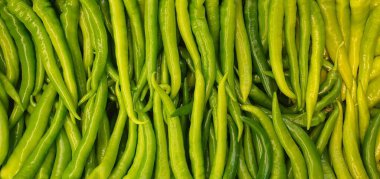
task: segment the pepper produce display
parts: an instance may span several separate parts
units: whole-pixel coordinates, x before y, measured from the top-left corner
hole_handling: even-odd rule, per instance
[[[289,178],[380,178],[380,0],[0,0],[0,179],[49,178],[136,179],[141,178],[178,179]]]

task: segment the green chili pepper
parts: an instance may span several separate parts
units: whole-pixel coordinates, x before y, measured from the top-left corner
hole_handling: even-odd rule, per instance
[[[253,134],[253,141],[256,145],[254,146],[256,158],[257,158],[259,165],[261,161],[261,160],[263,157],[264,153],[264,149],[263,145],[260,140],[259,136],[257,134]],[[248,168],[248,165],[247,166]]]
[[[361,44],[360,55],[359,68],[358,81],[360,81],[362,85],[364,93],[365,92],[366,92],[368,86],[371,68],[373,61],[375,46],[379,32],[380,32],[380,7],[377,7],[371,11],[367,20],[364,30]]]
[[[75,150],[79,144],[80,141],[82,136],[81,135],[77,125],[71,120],[66,120],[64,124],[65,130],[70,143],[71,149],[72,151],[76,151]]]
[[[82,43],[83,63],[84,69],[88,78],[91,76],[90,71],[91,73],[91,68],[94,58],[94,53],[93,44],[92,44],[94,40],[91,30],[89,22],[88,13],[82,8],[79,13],[79,26],[81,30],[82,34]]]
[[[21,168],[26,161],[28,156],[31,154],[34,148],[38,143],[40,139],[43,135],[48,122],[49,116],[55,100],[56,94],[55,87],[54,89],[53,84],[49,84],[44,91],[40,101],[38,102],[36,107],[30,117],[30,122],[20,141],[17,145],[8,159],[7,163],[2,167],[1,174],[1,178],[13,178],[16,174]]]
[[[247,32],[245,27],[243,13],[243,6],[241,0],[240,1],[236,1],[236,21],[235,42],[235,46],[236,56],[238,64],[238,69],[239,79],[240,91],[242,95],[243,101],[245,101],[248,97],[252,84],[252,61],[251,57],[250,46]]]
[[[145,133],[146,133],[145,129],[143,125],[139,125],[138,128],[138,142],[137,144],[135,157],[133,162],[131,166],[128,170],[128,171],[124,177],[125,178],[137,178],[141,169],[143,162],[146,161],[146,155],[144,155],[148,152],[146,149],[147,142],[146,141],[146,137]]]
[[[71,150],[69,141],[65,131],[62,129],[57,137],[56,142],[56,155],[54,165],[52,171],[51,177],[54,178],[61,178],[64,170],[70,161],[71,160],[71,156],[72,150]]]
[[[220,30],[220,10],[219,6],[220,2],[217,0],[206,0],[204,1],[205,5],[205,9],[207,18],[207,22],[210,34],[211,34],[215,50],[215,56],[218,57],[219,55],[219,50]]]
[[[119,72],[120,82],[121,89],[127,113],[129,118],[136,123],[141,123],[141,121],[138,121],[132,105],[133,103],[131,91],[131,86],[129,76],[129,67],[128,50],[125,49],[128,48],[127,41],[124,40],[127,39],[126,23],[125,20],[125,15],[124,11],[122,7],[122,2],[119,0],[115,1],[111,1],[110,5],[111,17],[112,22],[113,26],[115,43],[116,59]]]
[[[89,126],[91,115],[93,114],[95,97],[92,97],[88,102],[85,107],[84,111],[86,111],[82,118],[82,132],[84,135],[87,131]],[[91,174],[94,169],[95,169],[98,162],[97,161],[96,148],[92,148],[85,164],[84,169],[84,176],[87,177]],[[74,156],[74,151],[73,154]],[[87,110],[86,109],[87,106]],[[87,115],[86,113],[87,112]],[[79,143],[78,144],[79,146]]]
[[[119,85],[117,83],[115,87],[116,93],[116,94],[119,104],[119,113],[115,124],[114,129],[109,140],[103,159],[100,163],[92,172],[89,177],[90,178],[108,177],[110,175],[112,168],[115,164],[117,155],[114,151],[119,149],[120,141],[121,140],[124,127],[127,120],[127,116],[122,99],[122,97],[120,93]]]
[[[266,54],[268,50],[268,27],[269,29],[268,24],[269,9],[269,5],[270,1],[268,0],[258,0],[258,22],[259,28],[261,43],[263,47],[264,53]]]
[[[291,84],[297,98],[297,107],[300,108],[302,107],[302,99],[300,83],[300,71],[299,66],[295,35],[296,29],[295,30],[297,17],[296,16],[297,10],[296,1],[294,0],[286,0],[284,4],[285,4],[285,9],[284,7],[285,15],[285,35],[286,49],[287,51],[290,68],[290,78]]]
[[[259,167],[256,178],[269,178],[270,176],[271,171],[273,163],[272,158],[273,158],[272,153],[271,143],[269,141],[269,137],[268,135],[260,125],[259,123],[253,120],[245,119],[245,121],[250,127],[258,137],[263,147],[263,150],[262,157],[260,157],[259,163],[258,165]]]
[[[239,151],[240,153],[238,138],[237,126],[234,123],[234,122],[230,116],[228,116],[228,126],[230,135],[228,136],[230,137],[229,140],[230,142],[229,151],[226,163],[226,167],[224,171],[223,178],[235,178],[237,173],[238,164],[239,158]]]
[[[234,84],[234,53],[233,53],[235,37],[236,25],[236,6],[235,1],[229,0],[223,0],[220,6],[220,48],[219,46],[220,52],[220,63],[224,74],[227,74],[227,78],[228,84]]]
[[[344,82],[348,89],[352,89],[353,85],[353,77],[352,72],[350,68],[350,63],[349,63],[347,51],[343,35],[339,27],[339,25],[336,12],[335,1],[327,0],[317,0],[318,4],[320,8],[321,12],[323,18],[325,23],[326,41],[326,46],[327,50],[337,67]]]
[[[1,17],[0,20],[0,38],[2,39],[0,43],[4,58],[6,67],[6,76],[13,85],[17,85],[19,78],[19,61],[18,54],[16,48],[16,46],[8,29],[3,19]]]
[[[194,178],[205,178],[205,170],[203,157],[202,140],[202,128],[203,112],[205,104],[204,100],[205,98],[205,85],[203,77],[200,70],[196,70],[196,81],[194,93],[194,98],[193,107],[191,115],[191,123],[189,131],[189,149],[191,164]]]
[[[243,148],[240,143],[240,150],[239,161],[238,170],[237,172],[238,178],[247,179],[251,179],[252,177],[249,172],[245,161],[245,157],[244,155]]]
[[[143,66],[145,62],[145,41],[143,33],[144,33],[143,28],[143,23],[141,15],[140,9],[138,6],[137,0],[127,0],[129,1],[124,0],[124,4],[130,21],[132,34],[133,49],[134,69],[136,82],[140,75],[141,75],[141,71]],[[111,15],[112,17],[112,12]]]
[[[190,13],[190,21],[191,27],[195,37],[199,49],[201,60],[202,70],[205,80],[206,89],[205,90],[205,99],[208,99],[210,95],[213,88],[216,76],[216,62],[218,51],[219,43],[219,9],[218,4],[220,3],[213,0],[208,1],[200,0],[191,0],[189,9]],[[196,55],[192,55],[193,63],[194,61],[195,68],[199,68],[197,63],[199,63]],[[208,20],[217,20],[212,22],[210,21],[207,22],[206,19],[204,3],[206,7],[207,14]]]
[[[227,75],[225,75],[220,83],[218,87],[217,112],[216,119],[214,119],[215,124],[216,128],[216,147],[215,158],[213,161],[212,167],[210,175],[210,178],[220,178],[223,176],[223,172],[225,167],[227,148],[227,121],[226,117],[227,113],[227,101],[225,91],[225,86],[224,86],[227,79]]]
[[[257,163],[258,158],[256,158],[255,153],[254,146],[252,136],[254,134],[252,134],[249,126],[245,124],[243,145],[244,147],[244,154],[247,167],[251,175],[252,176],[256,176],[258,168]]]
[[[168,126],[169,151],[170,162],[172,167],[171,168],[175,177],[186,178],[192,178],[186,162],[185,155],[181,126],[178,117],[169,117],[166,122]],[[175,107],[169,96],[159,87],[153,76],[151,77],[152,85],[157,93],[160,97],[164,105],[165,113],[169,114],[175,111]]]
[[[285,120],[286,125],[289,130],[291,135],[293,138],[297,143],[301,149],[304,155],[307,166],[308,172],[308,177],[311,178],[318,178],[323,175],[322,165],[321,161],[321,157],[314,143],[313,142],[304,130],[293,123],[287,120]]]
[[[54,58],[53,49],[47,33],[38,17],[28,5],[22,1],[11,1],[7,6],[10,12],[14,15],[22,22],[31,33],[31,34],[36,46],[37,57],[43,64],[46,72],[55,88],[62,99],[65,105],[70,112],[75,118],[80,119],[80,118],[76,112],[76,102],[70,94],[68,88],[66,87]]]
[[[144,25],[145,39],[146,40],[145,47],[145,62],[147,66],[147,76],[148,84],[151,86],[150,75],[151,77],[154,72],[156,72],[158,53],[159,40],[158,33],[159,28],[158,27],[158,2],[155,0],[147,0],[145,3]],[[150,92],[151,98],[153,95],[153,88],[151,88]]]
[[[135,158],[135,153],[137,142],[137,125],[133,122],[130,119],[128,126],[128,138],[127,143],[125,147],[125,149],[121,157],[112,170],[112,171],[109,176],[109,178],[120,178],[124,176],[127,172],[132,163],[134,156]]]
[[[67,87],[71,94],[72,98],[75,104],[78,98],[78,94],[76,80],[74,73],[73,66],[72,58],[71,54],[70,49],[66,41],[64,33],[62,28],[60,25],[59,20],[54,11],[52,7],[50,2],[46,0],[36,0],[33,4],[33,9],[39,17],[45,26],[47,26],[50,28],[45,28],[48,35],[49,35],[52,44],[58,57],[62,67],[63,71],[63,78]]]
[[[331,70],[327,75],[326,80],[319,86],[319,90],[318,95],[324,95],[330,91],[333,87],[337,80],[339,75],[337,71],[335,70]]]
[[[271,108],[271,102],[272,102],[270,98],[269,98],[265,92],[261,91],[262,90],[255,85],[253,85],[250,92],[250,95],[252,102],[267,108]]]
[[[348,147],[344,147],[345,160],[347,161],[347,165],[349,170],[351,174],[355,178],[359,177],[368,178],[368,176],[363,164],[360,154],[358,141],[359,137],[359,132],[357,124],[358,122],[357,113],[353,99],[352,99],[350,91],[347,91],[346,100],[346,108],[345,117],[343,125],[343,146],[350,146]]]
[[[22,106],[16,105],[12,111],[11,115],[9,117],[9,122],[10,128],[13,128],[17,121],[21,118],[24,111],[22,108],[28,106],[29,102],[29,97],[33,91],[36,75],[36,62],[34,48],[32,40],[29,35],[26,29],[21,22],[16,19],[16,17],[11,14],[6,7],[6,3],[0,2],[0,15],[4,20],[9,30],[9,31],[13,38],[17,47],[18,55],[21,65],[21,69],[22,75],[19,93],[20,99],[21,97]]]
[[[82,97],[86,93],[85,82],[86,80],[84,64],[82,62],[82,55],[80,49],[78,38],[78,28],[80,15],[79,10],[79,0],[71,0],[69,1],[65,1],[65,3],[62,7],[62,12],[60,16],[61,21],[63,30],[64,30],[67,41],[68,46],[71,52],[73,60],[74,71],[77,83],[79,97]]]
[[[336,11],[338,22],[339,27],[342,34],[345,45],[347,49],[348,49],[351,44],[350,43],[350,38],[351,36],[350,31],[351,23],[350,19],[351,13],[350,9],[351,5],[351,1],[349,0],[337,0],[336,3]]]
[[[228,110],[236,124],[238,128],[238,139],[239,141],[243,133],[244,125],[241,119],[241,110],[238,102],[232,101],[233,100],[228,100],[227,103]]]
[[[324,151],[321,157],[321,160],[324,174],[324,178],[333,179],[337,178],[336,177],[334,172],[331,166],[330,162],[328,158],[328,155],[327,150]]]
[[[38,179],[46,179],[50,177],[52,171],[53,165],[55,159],[55,155],[56,151],[55,146],[53,146],[49,149],[48,153],[49,152],[44,161],[43,160],[43,164],[39,170],[35,178]]]
[[[307,88],[309,72],[308,70],[309,64],[309,51],[311,31],[311,20],[312,22],[311,16],[312,10],[311,5],[311,1],[307,0],[300,0],[298,1],[297,1],[299,17],[299,56],[298,54],[299,60],[298,59],[299,65],[299,73],[301,92],[301,103],[302,101],[301,106],[304,106],[304,101],[308,98],[309,100],[309,93],[306,92]],[[324,42],[317,42],[318,46],[315,52],[320,53],[320,48],[323,48],[322,44],[324,44]],[[320,32],[319,29],[318,27],[318,32]],[[323,40],[323,38],[320,39]]]
[[[269,52],[270,62],[275,80],[280,90],[287,96],[292,99],[296,99],[295,94],[291,90],[286,82],[283,67],[281,51],[282,51],[282,31],[284,11],[283,2],[282,0],[274,0],[270,1],[269,8],[269,22],[268,26],[271,27],[268,32],[268,36]]]
[[[108,44],[107,35],[103,19],[101,16],[101,11],[98,5],[95,1],[85,0],[79,0],[82,6],[88,14],[89,22],[94,39],[93,44],[96,54],[92,69],[91,78],[90,83],[91,81],[91,88],[80,100],[78,104],[81,104],[88,99],[94,95],[97,90],[101,80],[102,80],[106,65],[108,56]]]
[[[91,115],[91,119],[87,130],[84,134],[83,137],[75,151],[72,159],[65,170],[63,174],[63,178],[77,178],[81,176],[83,171],[86,160],[89,155],[94,144],[96,138],[96,134],[99,128],[100,123],[104,113],[107,100],[107,96],[108,92],[107,87],[106,78],[104,77],[101,82],[99,88],[97,92],[96,97],[94,104],[93,114]]]
[[[245,111],[247,111],[253,114],[258,119],[268,135],[270,139],[271,144],[273,148],[273,165],[271,173],[271,177],[278,178],[282,178],[286,177],[285,161],[283,147],[282,149],[281,143],[279,140],[279,136],[277,136],[276,131],[272,122],[270,118],[259,108],[255,106],[249,105],[242,105],[241,108]],[[245,117],[241,119],[244,121]]]
[[[316,146],[320,154],[322,154],[326,146],[335,127],[334,127],[338,118],[339,113],[339,109],[337,106],[333,106],[335,107],[334,109],[327,120],[316,142]]]
[[[175,2],[177,18],[178,27],[181,34],[181,36],[185,44],[188,51],[187,54],[190,55],[197,70],[201,70],[201,59],[196,43],[192,34],[192,32],[190,24],[190,18],[188,10],[188,2],[187,0],[183,0],[181,1],[177,1]],[[181,56],[182,56],[184,49],[179,48]]]
[[[12,84],[4,74],[0,72],[0,83],[2,83],[2,85],[5,91],[8,95],[9,96],[14,100],[15,104],[21,106],[22,111],[24,108],[21,101],[20,97],[17,92],[15,88]]]
[[[157,150],[156,155],[155,172],[154,176],[157,178],[162,178],[166,179],[170,178],[170,170],[168,158],[167,140],[166,135],[165,126],[163,118],[162,110],[162,106],[161,102],[160,97],[156,92],[154,96],[153,115],[154,113],[154,126],[157,139]]]
[[[351,67],[354,78],[356,78],[359,65],[360,61],[360,49],[361,43],[366,21],[369,13],[369,7],[370,1],[354,0],[350,0],[349,2],[350,10],[350,14],[344,16],[346,17],[350,15],[351,15],[350,20],[350,24],[346,22],[346,24],[350,25],[349,43],[350,44],[346,47],[350,50],[348,50]],[[346,32],[348,30],[342,29]],[[340,28],[344,28],[346,27],[342,27]]]
[[[340,92],[342,85],[342,79],[340,78],[338,78],[337,82],[334,86],[332,90],[326,95],[321,98],[317,103],[315,107],[315,111],[320,111],[324,108],[330,104],[341,95]]]
[[[323,19],[317,3],[313,1],[311,3],[311,24],[312,32],[311,30],[312,47],[311,60],[309,74],[307,81],[306,90],[307,97],[305,98],[306,102],[307,124],[307,129],[311,128],[310,127],[311,121],[318,98],[319,85],[321,68],[321,60],[323,55],[325,43],[325,32]],[[302,76],[302,73],[299,74]],[[302,86],[302,81],[301,84]]]
[[[359,133],[360,141],[363,142],[369,123],[370,119],[370,114],[366,98],[365,93],[363,90],[361,83],[359,81],[357,89],[357,100],[356,98],[357,103],[359,124]]]
[[[110,15],[109,4],[110,3],[106,0],[101,0],[97,2],[100,4],[100,8],[102,12],[102,16],[103,15],[106,27],[111,36],[113,37],[112,26]]]
[[[375,157],[375,149],[376,141],[380,125],[380,115],[377,115],[372,121],[372,123],[368,128],[367,132],[366,132],[363,144],[363,154],[362,152],[363,158],[363,162],[366,169],[370,178],[379,178],[380,174],[377,169]]]
[[[181,72],[179,62],[179,55],[178,51],[176,34],[175,7],[173,0],[163,0],[159,2],[159,22],[161,33],[163,34],[162,37],[166,60],[168,67],[171,79],[171,97],[174,98],[178,93],[180,89],[181,83]],[[147,78],[151,78],[150,76]]]
[[[27,159],[22,167],[15,176],[14,178],[23,178],[33,176],[35,176],[38,171],[38,170],[43,164],[44,160],[48,154],[49,148],[50,148],[54,147],[53,143],[57,137],[63,125],[64,121],[66,118],[67,111],[62,101],[60,101],[57,108],[56,113],[54,117],[51,122],[50,126],[42,137],[37,145]]]
[[[155,161],[156,151],[156,141],[155,134],[153,130],[153,127],[148,116],[145,114],[143,114],[142,119],[144,120],[148,120],[148,122],[142,126],[144,126],[144,127],[146,142],[146,151],[145,156],[146,154],[146,158],[145,162],[142,163],[141,169],[139,172],[138,178],[151,178],[153,174],[154,165]]]
[[[297,178],[306,178],[307,174],[306,165],[305,160],[302,154],[294,140],[293,140],[291,135],[284,122],[281,116],[281,113],[279,107],[276,93],[274,93],[273,98],[272,109],[273,117],[273,125],[279,140],[282,146],[288,155],[291,161],[291,164],[293,169],[294,177]]]
[[[103,159],[105,155],[106,150],[109,143],[110,137],[110,127],[109,120],[106,114],[104,114],[103,117],[103,119],[100,124],[97,136],[97,140],[96,153],[97,161],[100,163]]]

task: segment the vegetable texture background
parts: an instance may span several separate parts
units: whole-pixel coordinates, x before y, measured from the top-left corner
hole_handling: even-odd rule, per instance
[[[20,178],[113,178],[117,179],[156,178],[160,179],[179,178],[213,179],[254,178],[380,178],[380,0],[0,0],[0,179]]]

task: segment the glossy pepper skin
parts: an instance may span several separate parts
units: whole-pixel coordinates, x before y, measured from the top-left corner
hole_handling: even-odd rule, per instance
[[[61,74],[55,61],[54,56],[53,48],[48,35],[41,21],[38,17],[29,6],[25,3],[21,1],[11,1],[7,6],[10,12],[14,15],[22,22],[31,33],[32,37],[35,42],[36,47],[37,59],[41,60],[47,74],[52,83],[55,87],[59,95],[62,96],[65,105],[73,116],[78,119],[80,118],[76,112],[76,103],[74,100],[65,84]],[[39,25],[33,25],[37,23]]]
[[[19,90],[19,94],[21,101],[23,105],[21,106],[18,105],[13,109],[9,119],[10,127],[13,128],[17,121],[21,118],[24,111],[23,108],[29,104],[29,97],[32,93],[35,85],[36,73],[36,62],[34,46],[32,39],[28,33],[27,30],[17,18],[9,12],[4,2],[0,2],[0,14],[8,28],[10,33],[14,40],[17,47],[18,56],[20,61],[21,67],[21,82]]]
[[[29,124],[30,127],[24,132],[24,134],[9,158],[6,164],[2,166],[1,175],[2,178],[13,178],[17,173],[23,165],[27,159],[28,155],[32,152],[34,148],[38,143],[42,136],[43,136],[44,130],[47,126],[47,120],[48,122],[50,112],[54,103],[55,99],[57,93],[53,85],[54,84],[49,84],[40,98],[44,100],[39,101],[30,118],[31,122]]]
[[[380,176],[377,162],[380,158],[379,115],[380,89],[379,51],[380,0],[319,0],[315,1],[303,0],[136,0],[61,0],[57,1],[37,0],[0,0],[0,93],[0,178],[164,178],[217,178],[376,178]]]

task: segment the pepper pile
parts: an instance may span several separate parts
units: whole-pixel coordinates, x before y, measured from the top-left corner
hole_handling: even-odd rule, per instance
[[[166,178],[315,178],[380,178],[380,0],[177,0],[0,0],[0,178]]]

